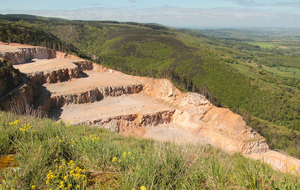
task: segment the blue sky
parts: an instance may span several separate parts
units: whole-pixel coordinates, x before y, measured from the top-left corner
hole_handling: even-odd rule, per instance
[[[153,0],[149,1],[143,0],[53,0],[49,1],[39,0],[13,0],[9,1],[5,0],[0,0],[1,5],[0,10],[0,14],[30,14],[42,16],[57,17],[69,19],[90,20],[104,20],[129,21],[147,23],[156,23],[176,27],[203,28],[237,28],[260,27],[287,27],[300,28],[300,0],[184,0]]]

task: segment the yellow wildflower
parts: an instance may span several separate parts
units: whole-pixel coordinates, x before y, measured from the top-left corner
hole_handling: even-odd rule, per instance
[[[119,160],[119,164],[121,162],[120,158]]]
[[[123,157],[126,157],[126,152],[124,152],[123,155]]]
[[[131,155],[131,152],[128,152],[128,155]]]
[[[116,157],[113,157],[112,162],[114,162],[118,159]]]
[[[148,189],[144,186],[142,186],[141,185],[140,190],[146,190]]]
[[[37,186],[33,185],[32,184],[31,189],[35,189],[36,187]]]
[[[134,156],[133,158],[132,156],[132,160],[135,160]]]
[[[295,170],[294,166],[291,166],[291,169],[292,171]]]

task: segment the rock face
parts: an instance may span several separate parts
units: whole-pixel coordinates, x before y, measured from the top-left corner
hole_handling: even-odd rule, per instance
[[[218,108],[211,104],[204,96],[197,93],[182,93],[175,87],[174,87],[170,81],[163,79],[153,79],[149,82],[150,79],[146,79],[144,91],[148,94],[157,98],[160,98],[167,102],[171,103],[177,108],[173,116],[172,121],[173,123],[181,126],[185,129],[191,132],[208,143],[216,147],[219,147],[230,152],[241,152],[247,154],[266,153],[269,149],[265,139],[257,133],[245,123],[241,116],[235,114],[228,109],[222,108]]]
[[[21,47],[17,49],[19,50],[18,51],[12,52],[0,52],[0,57],[1,57],[6,60],[10,61],[13,65],[17,64],[21,64],[31,60],[35,58],[42,59],[49,59],[54,58],[56,57],[56,53],[54,50],[42,47]]]
[[[12,47],[0,44],[0,51],[2,56],[16,64],[36,58],[52,60],[34,60],[35,63],[18,64],[20,71],[31,77],[31,83],[26,84],[11,97],[0,100],[0,108],[4,110],[10,110],[12,103],[25,110],[24,103],[33,103],[42,110],[55,112],[57,118],[64,120],[72,120],[71,124],[80,123],[86,123],[93,126],[106,128],[123,134],[154,138],[158,140],[170,140],[175,137],[175,142],[186,143],[196,143],[209,144],[230,152],[239,152],[248,157],[261,160],[270,164],[281,171],[288,172],[290,167],[300,165],[300,161],[278,152],[270,151],[265,139],[246,124],[242,117],[225,108],[218,108],[211,104],[204,96],[197,93],[181,93],[169,80],[132,76],[122,73],[74,56],[39,47],[25,46],[16,45]],[[3,82],[0,82],[0,89],[4,92]]]
[[[174,110],[170,110],[172,111],[164,111],[148,114],[140,114],[124,115],[96,120],[90,121],[92,122],[88,124],[90,124],[106,128],[107,129],[120,133],[127,134],[137,134],[141,137],[145,132],[145,127],[148,126],[156,126],[160,124],[166,124],[170,123],[172,119],[171,119],[174,112]]]
[[[28,75],[32,77],[32,81],[36,84],[50,83],[54,83],[61,82],[69,80],[73,78],[79,78],[82,76],[78,67],[74,67],[72,68],[66,68],[55,70],[50,71],[46,72],[42,71],[30,74]]]
[[[21,88],[20,88],[11,94],[7,96],[2,96],[0,99],[0,110],[4,110],[13,112],[19,114],[30,114],[28,113],[34,111],[30,105],[33,103],[36,93],[35,89],[35,85],[32,83],[29,83],[22,85]]]
[[[19,70],[13,68],[10,64],[9,62],[0,60],[0,97],[12,90],[19,85],[22,81],[21,76],[21,72],[20,74]]]
[[[80,104],[91,103],[102,100],[104,98],[109,96],[113,96],[113,97],[142,92],[143,87],[142,83],[137,85],[125,86],[108,86],[100,88],[96,88],[85,92],[76,93],[64,95],[55,96],[55,94],[49,99],[47,100],[51,103],[45,103],[51,105],[51,108],[57,108],[70,104]]]

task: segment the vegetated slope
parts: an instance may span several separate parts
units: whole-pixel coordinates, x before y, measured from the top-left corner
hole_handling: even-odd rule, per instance
[[[40,28],[54,35],[67,44],[71,44],[83,53],[91,57],[97,62],[109,67],[129,74],[167,78],[176,84],[180,89],[202,93],[212,102],[218,106],[228,107],[232,110],[242,115],[249,125],[266,137],[271,147],[281,149],[295,156],[300,156],[299,107],[300,109],[299,95],[297,89],[284,86],[290,78],[286,79],[282,77],[273,75],[265,70],[255,68],[248,62],[263,61],[273,56],[272,52],[265,52],[256,45],[247,44],[239,40],[232,40],[209,37],[195,31],[169,28],[152,24],[87,21],[48,21],[42,20],[27,20],[26,24],[32,27]],[[283,59],[287,59],[279,54],[277,56]],[[256,56],[252,55],[255,50]]]
[[[69,53],[78,55],[82,57],[87,58],[76,51],[76,49],[70,45],[68,45],[64,42],[62,41],[54,35],[43,30],[39,28],[30,26],[30,25],[22,20],[17,22],[18,21],[8,22],[10,21],[1,20],[0,18],[0,41],[10,43],[19,43],[32,45],[37,46],[42,46],[56,50]]]
[[[122,135],[100,128],[91,127],[86,125],[73,126],[67,123],[57,123],[49,119],[40,119],[29,116],[21,116],[8,113],[0,112],[0,176],[1,180],[0,185],[3,189],[85,189],[143,189],[142,186],[148,189],[299,189],[300,183],[297,176],[273,170],[269,165],[244,157],[239,154],[229,154],[210,146],[197,146],[177,145],[170,143],[164,143],[151,140]]]

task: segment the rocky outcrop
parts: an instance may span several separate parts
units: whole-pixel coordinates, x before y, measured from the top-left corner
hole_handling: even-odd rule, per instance
[[[17,87],[17,86],[21,84],[22,80],[20,71],[16,69],[14,69],[12,65],[8,61],[4,60],[0,60],[0,97]]]
[[[132,94],[141,92],[143,88],[143,84],[135,84],[137,85],[123,86],[112,86],[100,87],[87,91],[83,92],[64,95],[60,95],[56,96],[54,93],[47,101],[49,101],[49,102],[45,104],[51,105],[51,108],[58,108],[68,104],[78,104],[91,103],[97,101],[99,101],[106,97],[110,96],[117,97],[115,96],[120,96],[126,94]]]
[[[56,83],[65,81],[69,80],[73,78],[79,78],[81,77],[81,73],[78,67],[74,67],[70,68],[65,68],[49,71],[43,71],[27,74],[32,77],[32,81],[36,84],[39,85],[45,83]]]
[[[103,127],[110,130],[120,133],[127,134],[137,134],[141,135],[145,132],[145,128],[142,127],[151,126],[156,126],[160,124],[165,124],[170,123],[175,110],[165,110],[167,111],[162,111],[154,113],[148,114],[140,114],[124,115],[113,117],[108,118],[98,119],[88,122],[88,124]]]
[[[3,110],[10,111],[19,114],[28,113],[32,107],[31,106],[34,100],[36,93],[35,89],[35,85],[32,83],[28,83],[26,84],[25,84],[14,92],[6,96],[0,98],[0,109]]]
[[[93,63],[91,61],[84,60],[80,61],[72,62],[76,65],[77,65],[80,71],[93,70]]]
[[[43,47],[20,47],[18,48],[19,50],[18,51],[10,52],[0,52],[0,57],[9,61],[14,65],[17,64],[21,64],[31,60],[35,58],[42,59],[48,59],[55,58],[56,56],[56,51],[54,50]]]

